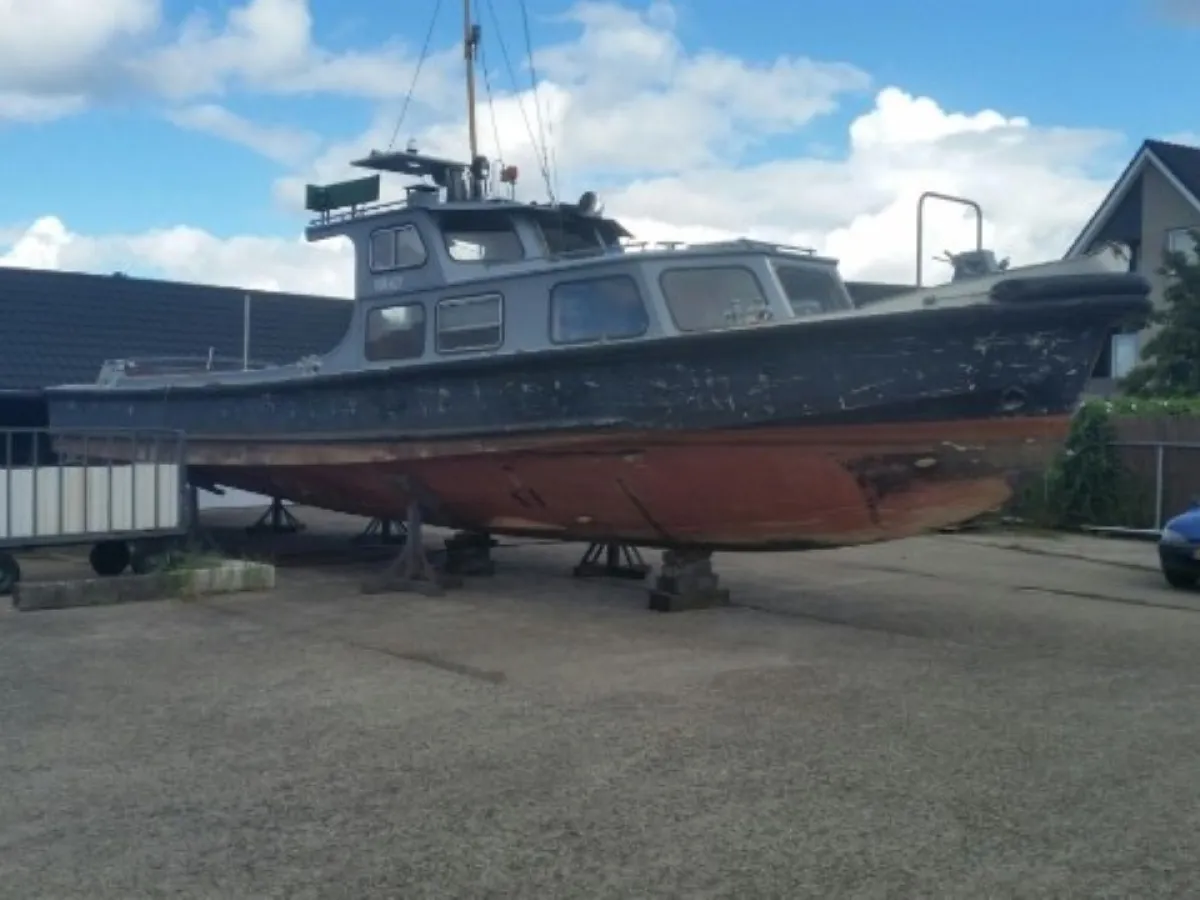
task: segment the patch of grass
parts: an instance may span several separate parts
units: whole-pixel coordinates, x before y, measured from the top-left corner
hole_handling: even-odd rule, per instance
[[[169,554],[169,558],[165,567],[166,571],[181,570],[190,570],[217,567],[226,561],[227,557],[210,552],[175,551]]]

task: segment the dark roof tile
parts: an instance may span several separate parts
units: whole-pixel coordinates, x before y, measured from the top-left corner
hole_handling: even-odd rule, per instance
[[[258,362],[283,363],[332,349],[344,335],[350,320],[352,302],[344,299],[246,290],[124,277],[0,267],[0,390],[37,388],[64,383],[94,382],[105,360],[151,356],[206,356],[211,348],[217,357],[242,358],[244,295],[251,295],[250,358]]]
[[[1200,148],[1157,140],[1146,140],[1145,145],[1184,186],[1195,197],[1200,200]]]

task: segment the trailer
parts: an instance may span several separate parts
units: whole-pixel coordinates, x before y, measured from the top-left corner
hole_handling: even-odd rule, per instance
[[[160,565],[166,551],[188,533],[191,517],[188,501],[185,435],[180,431],[10,428],[0,429],[3,469],[0,479],[0,595],[10,594],[22,576],[16,554],[51,547],[92,545],[89,561],[97,575],[115,576],[132,567],[135,572],[147,572]]]

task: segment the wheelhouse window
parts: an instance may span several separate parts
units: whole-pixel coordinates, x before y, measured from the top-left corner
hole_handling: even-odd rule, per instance
[[[771,319],[770,308],[758,280],[752,271],[742,266],[681,268],[667,270],[660,277],[660,284],[670,313],[677,328],[689,332],[723,329],[760,323]]]
[[[499,263],[519,261],[524,258],[524,248],[510,216],[506,213],[481,211],[477,212],[455,212],[441,214],[439,220],[448,253],[453,260],[461,262]]]
[[[419,358],[424,354],[426,341],[426,317],[424,308],[421,304],[409,303],[373,309],[368,312],[366,324],[365,356],[370,361],[393,361]]]
[[[544,216],[538,223],[548,254],[552,256],[573,255],[581,255],[590,252],[598,253],[606,249],[607,245],[597,225],[588,219],[564,216]]]
[[[501,345],[503,337],[503,297],[499,294],[488,294],[469,297],[447,298],[439,301],[437,308],[436,344],[438,352],[447,353],[496,348]]]
[[[848,307],[837,280],[831,273],[825,270],[795,265],[772,263],[794,316],[801,317],[837,311]]]
[[[1187,227],[1171,229],[1166,233],[1166,250],[1170,252],[1181,253],[1192,262],[1200,261],[1200,247],[1197,243],[1195,233],[1197,229]]]
[[[425,263],[427,258],[427,251],[419,233],[412,224],[375,230],[370,237],[370,268],[374,273],[419,267]]]
[[[627,339],[643,335],[649,327],[649,316],[635,280],[626,274],[558,283],[552,288],[550,298],[550,337],[554,343],[580,343]]]

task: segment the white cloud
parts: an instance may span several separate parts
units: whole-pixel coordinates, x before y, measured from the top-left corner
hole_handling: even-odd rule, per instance
[[[0,5],[0,87],[13,90],[57,92],[78,86],[78,78],[122,41],[147,34],[157,26],[160,13],[158,0],[5,0]]]
[[[543,136],[557,170],[608,179],[716,165],[773,136],[790,132],[835,109],[840,96],[865,89],[870,81],[866,73],[851,65],[783,57],[769,64],[754,64],[713,50],[690,55],[673,32],[674,16],[670,4],[657,0],[640,11],[610,3],[575,4],[563,18],[579,28],[578,38],[537,51],[534,59],[541,81],[536,90],[498,92],[489,100],[482,71],[476,113],[482,152],[518,166],[523,174],[522,196],[542,191]],[[388,108],[359,137],[329,146],[303,173],[279,180],[275,196],[294,210],[301,206],[305,181],[332,181],[356,175],[348,161],[390,144],[397,112]],[[441,108],[460,112],[397,136],[402,147],[412,135],[424,153],[465,158],[468,138],[463,89],[438,88],[449,94]],[[494,88],[510,80],[501,52],[484,53]],[[455,52],[447,49],[441,57],[458,60]]]
[[[105,70],[108,63],[129,43],[144,37],[156,29],[160,17],[159,0],[0,0],[0,121],[44,121],[73,113],[85,107],[87,94],[106,81]]]
[[[200,104],[172,111],[168,115],[169,120],[181,127],[206,133],[249,148],[266,157],[283,164],[298,164],[308,159],[320,144],[320,138],[314,133],[295,128],[266,126],[251,121],[215,104]]]
[[[916,204],[923,190],[967,197],[981,203],[985,217],[985,243],[1017,264],[1046,260],[1061,255],[1111,186],[1112,168],[1099,178],[1087,174],[1088,164],[1117,138],[1103,131],[1034,128],[1026,119],[986,110],[970,115],[943,111],[935,102],[889,87],[879,93],[874,108],[851,123],[849,153],[841,160],[807,158],[783,159],[734,171],[703,170],[636,182],[608,194],[608,210],[628,217],[631,229],[651,238],[669,237],[680,224],[697,225],[811,247],[840,259],[846,276],[911,282],[915,274]],[[935,278],[948,276],[948,268],[927,258],[945,249],[962,250],[974,243],[974,220],[955,207],[930,200],[925,220],[926,272]]]
[[[76,94],[41,94],[0,90],[0,123],[31,123],[49,121],[80,111],[86,106],[86,97]]]
[[[393,97],[409,85],[417,62],[413,48],[393,42],[334,54],[315,41],[308,0],[242,0],[231,7],[217,24],[203,11],[192,12],[180,26],[168,32],[162,20],[161,0],[0,0],[0,122],[50,119],[78,111],[97,98],[135,92],[179,101],[226,94],[231,88],[273,93],[338,93],[379,99]],[[418,104],[436,105],[444,101],[462,54],[447,50],[426,59],[414,97]]]
[[[37,220],[25,230],[7,229],[0,231],[0,245],[8,244],[8,249],[0,258],[0,265],[38,269],[61,269],[63,250],[73,239],[61,221],[51,215]]]
[[[557,155],[565,168],[662,172],[716,162],[770,136],[793,131],[833,109],[842,95],[868,88],[868,74],[851,65],[791,57],[780,58],[768,64],[752,63],[713,50],[689,54],[673,32],[674,18],[668,3],[656,2],[643,11],[603,3],[580,3],[566,17],[581,27],[579,39],[535,53],[536,65],[551,87],[567,92],[570,101],[556,104]],[[523,141],[524,133],[510,132],[509,140]]]
[[[230,10],[221,25],[215,28],[205,13],[194,13],[185,22],[174,41],[156,47],[136,62],[135,68],[161,92],[175,98],[220,94],[232,87],[287,93],[331,92],[379,98],[393,97],[411,82],[417,56],[402,45],[387,43],[378,47],[335,54],[315,43],[308,0],[248,0]],[[437,102],[444,94],[447,75],[454,61],[454,53],[443,53],[426,60],[418,86],[422,101]]]
[[[282,291],[329,296],[351,297],[353,281],[352,260],[348,242],[336,239],[310,244],[301,238],[290,240],[250,236],[221,238],[196,228],[179,226],[132,235],[83,235],[72,232],[57,216],[44,216],[19,234],[0,232],[0,247],[8,240],[8,251],[0,255],[0,265],[96,272],[123,271],[130,274],[272,291]]]
[[[1124,161],[1115,155],[1118,136],[1104,131],[1045,127],[1014,113],[988,109],[946,110],[933,99],[886,86],[846,129],[844,151],[805,155],[771,151],[780,136],[792,147],[806,143],[805,128],[840,103],[860,97],[869,77],[854,66],[792,58],[757,65],[717,51],[691,52],[678,40],[671,6],[659,0],[639,12],[610,3],[586,3],[571,10],[578,38],[538,52],[539,97],[567,198],[598,186],[608,213],[618,216],[639,238],[697,240],[741,236],[809,246],[841,259],[845,276],[910,282],[914,271],[916,197],[927,190],[970,197],[984,205],[985,243],[1017,264],[1059,257],[1100,201]],[[62,231],[57,264],[75,268],[130,268],[139,259],[168,276],[347,294],[351,275],[346,249],[265,238],[220,238],[182,227],[140,236],[85,237]],[[295,0],[254,0],[231,13],[222,31],[195,24],[178,46],[196,51],[190,77],[294,83],[345,84],[336,60],[313,48],[305,4]],[[492,109],[481,91],[478,126],[484,151],[495,157],[497,131],[504,161],[522,167],[522,196],[543,196],[530,129],[537,129],[531,92],[500,94]],[[357,138],[329,145],[274,185],[277,198],[299,213],[305,184],[353,176],[349,161],[390,142],[397,109],[389,106]],[[294,151],[285,137],[203,104],[181,113],[188,122],[281,159]],[[949,270],[927,259],[945,249],[965,249],[973,240],[973,222],[953,207],[931,203],[926,217],[927,281],[945,277]],[[467,129],[456,92],[441,84],[451,98],[440,118],[416,117],[411,121],[422,151],[464,157]],[[274,42],[250,68],[250,34]],[[46,220],[24,254],[45,253]],[[396,141],[402,147],[412,132],[400,132]],[[460,64],[450,49],[439,57]],[[274,31],[272,21],[294,17]]]

